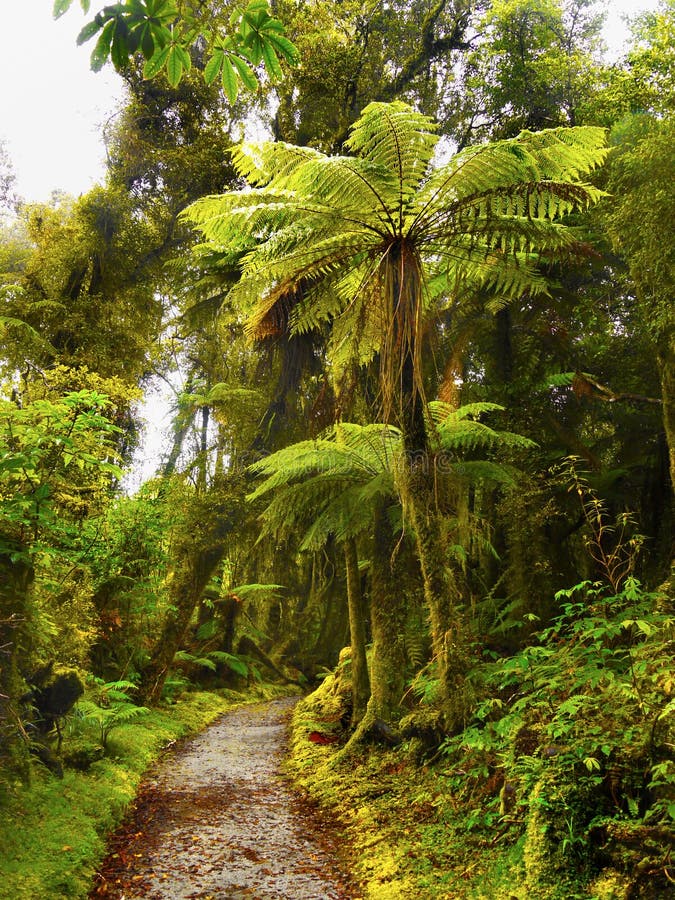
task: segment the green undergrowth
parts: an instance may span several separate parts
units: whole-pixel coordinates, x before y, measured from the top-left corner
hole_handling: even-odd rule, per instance
[[[89,763],[85,772],[65,766],[63,778],[57,778],[35,761],[29,783],[0,783],[0,898],[12,900],[61,900],[86,897],[91,887],[93,875],[104,854],[107,834],[120,823],[137,790],[142,775],[171,742],[201,730],[229,709],[244,704],[266,700],[289,693],[288,688],[271,685],[262,685],[242,693],[232,691],[187,693],[170,706],[152,710],[146,715],[115,729],[110,735],[104,756]],[[66,732],[63,749],[67,754],[69,742],[76,746],[76,738]]]
[[[670,896],[675,877],[672,861],[675,809],[675,676],[673,658],[675,617],[666,596],[646,593],[633,578],[619,594],[611,595],[601,586],[584,583],[560,594],[561,615],[511,658],[486,654],[469,674],[476,704],[464,731],[426,745],[422,737],[434,720],[434,708],[420,704],[401,724],[406,739],[393,748],[366,743],[348,755],[341,751],[348,670],[337,668],[314,693],[296,706],[288,767],[292,779],[344,826],[351,867],[367,900],[632,900]]]
[[[336,761],[336,745],[323,746],[308,739],[311,732],[329,730],[331,719],[331,675],[318,691],[298,704],[294,713],[290,752],[286,765],[291,781],[333,817],[337,815],[344,832],[347,865],[361,888],[360,900],[422,900],[471,897],[470,884],[488,871],[500,848],[490,847],[491,841],[467,831],[460,810],[453,808],[452,801],[434,767],[416,765],[405,747],[365,746],[342,761]]]

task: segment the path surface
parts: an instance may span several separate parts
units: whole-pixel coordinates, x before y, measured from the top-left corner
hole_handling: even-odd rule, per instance
[[[356,897],[338,866],[336,846],[328,830],[283,783],[279,776],[279,763],[284,750],[288,714],[294,703],[294,698],[235,709],[210,728],[163,759],[144,782],[132,817],[115,836],[91,897],[161,900],[351,900]]]

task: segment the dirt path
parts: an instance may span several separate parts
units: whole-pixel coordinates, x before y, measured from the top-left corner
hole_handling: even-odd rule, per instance
[[[353,900],[358,896],[349,888],[347,879],[338,869],[336,846],[329,832],[279,779],[279,764],[285,745],[287,715],[295,702],[294,698],[235,709],[210,728],[163,759],[144,782],[131,819],[115,835],[91,897],[162,900]]]

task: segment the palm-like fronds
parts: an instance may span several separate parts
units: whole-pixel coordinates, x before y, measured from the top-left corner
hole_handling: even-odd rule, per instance
[[[492,429],[478,418],[490,412],[503,412],[504,408],[497,404],[484,402],[464,405],[457,410],[440,401],[434,401],[429,404],[429,414],[434,424],[440,447],[445,451],[464,452],[506,450],[529,450],[536,447],[535,442],[521,435],[511,432]],[[495,480],[505,480],[501,477],[494,478],[495,469],[490,469],[491,476],[486,468],[484,478]],[[462,464],[466,473],[468,464],[465,460]]]
[[[262,514],[263,534],[299,531],[304,534],[300,549],[317,549],[325,544],[330,534],[340,541],[368,529],[372,520],[372,499],[378,495],[392,498],[395,494],[394,477],[395,462],[401,450],[401,432],[390,426],[341,424],[336,426],[322,439],[301,442],[282,449],[252,465],[250,470],[265,478],[247,499],[254,500],[273,493],[273,498]]]
[[[435,123],[402,102],[369,104],[353,128],[347,146],[354,156],[326,156],[318,151],[279,143],[248,143],[235,151],[235,165],[253,188],[199,200],[185,214],[212,247],[242,255],[242,277],[231,293],[248,318],[248,333],[257,338],[278,303],[302,281],[303,295],[286,321],[291,331],[308,331],[328,322],[336,332],[331,347],[341,368],[347,361],[366,362],[378,351],[383,359],[383,377],[396,384],[400,354],[411,353],[425,316],[446,299],[479,290],[492,292],[496,306],[526,292],[545,292],[547,283],[536,267],[541,257],[549,260],[574,253],[577,235],[560,221],[566,215],[595,203],[602,193],[581,179],[604,160],[604,132],[597,128],[552,129],[463,151],[438,168],[432,162],[437,140]],[[405,275],[412,265],[416,276],[406,288],[410,298],[401,303]]]
[[[263,526],[261,535],[296,532],[302,535],[300,550],[315,550],[325,545],[329,535],[340,541],[367,531],[371,526],[375,498],[386,497],[397,503],[400,473],[406,464],[401,431],[395,427],[379,424],[364,426],[340,422],[319,439],[293,444],[253,464],[249,469],[263,480],[247,498],[251,501],[272,497],[261,516]],[[474,483],[485,481],[513,483],[514,469],[486,459],[466,460],[466,453],[486,455],[504,449],[526,450],[535,446],[532,441],[514,433],[494,430],[477,419],[481,416],[504,410],[500,405],[489,403],[476,403],[453,409],[438,400],[429,404],[430,420],[444,456],[442,470],[446,474]]]

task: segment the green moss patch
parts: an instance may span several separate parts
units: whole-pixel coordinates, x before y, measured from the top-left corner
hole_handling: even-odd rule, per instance
[[[143,773],[172,741],[201,730],[225,712],[235,706],[288,694],[288,689],[271,686],[265,686],[245,694],[229,691],[218,694],[199,692],[188,694],[171,706],[151,711],[148,715],[114,730],[104,757],[90,762],[84,772],[66,767],[63,779],[59,779],[37,765],[29,785],[9,784],[0,796],[0,897],[9,900],[62,900],[87,897],[98,864],[104,855],[107,835],[120,821],[135,795]],[[80,732],[76,737],[81,746],[86,736]],[[69,738],[66,734],[63,750],[66,756]]]
[[[429,900],[433,898],[468,898],[474,896],[471,885],[486,873],[501,850],[492,846],[493,833],[490,837],[467,830],[466,815],[455,807],[442,778],[433,767],[416,765],[407,747],[385,748],[369,746],[341,761],[336,758],[336,745],[324,746],[312,742],[308,735],[321,726],[321,701],[328,688],[324,685],[318,697],[313,694],[296,706],[287,771],[294,783],[313,800],[340,822],[345,834],[348,857],[346,863],[362,888],[364,900]]]

